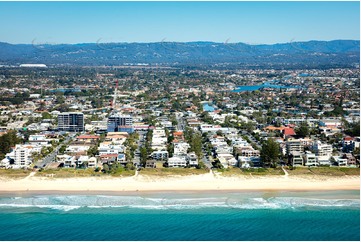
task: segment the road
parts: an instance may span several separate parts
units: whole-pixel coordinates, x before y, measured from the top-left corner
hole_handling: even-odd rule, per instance
[[[137,142],[138,147],[137,148],[134,153],[134,155],[133,164],[137,166],[138,168],[140,165],[140,148],[145,145],[145,139],[144,137],[147,133],[147,131],[137,131],[137,132],[139,135],[139,140]]]
[[[205,164],[207,168],[211,169],[212,167],[212,163],[210,162],[212,162],[206,154],[205,153],[202,159],[203,163]]]
[[[246,135],[251,142],[255,144],[258,149],[259,150],[263,149],[262,148],[260,143],[251,135],[247,133]]]
[[[40,161],[39,160],[36,164],[39,168],[44,167],[48,164],[56,161],[56,157],[61,146],[64,144],[68,143],[71,139],[75,137],[75,134],[69,134],[71,135],[67,136],[65,140],[61,143],[50,153]]]
[[[207,166],[207,168],[211,169],[212,168],[212,164],[213,160],[212,156],[208,156],[206,151],[203,145],[202,150],[203,155],[202,159],[203,163]]]
[[[177,130],[179,131],[183,131],[185,129],[186,125],[185,121],[183,117],[184,116],[177,115],[176,113],[176,119],[178,124],[177,125]]]

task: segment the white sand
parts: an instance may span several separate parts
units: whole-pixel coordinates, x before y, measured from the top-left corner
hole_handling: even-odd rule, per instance
[[[173,177],[138,176],[122,178],[70,178],[66,179],[60,178],[46,178],[30,176],[24,179],[10,180],[4,178],[0,179],[0,192],[6,192],[29,191],[45,191],[49,192],[54,191],[113,191],[117,192],[126,191],[197,191],[228,190],[267,190],[290,191],[302,190],[306,191],[325,190],[360,190],[360,176],[331,177],[317,176],[266,176],[252,177],[248,176],[224,177],[208,173],[209,174]]]

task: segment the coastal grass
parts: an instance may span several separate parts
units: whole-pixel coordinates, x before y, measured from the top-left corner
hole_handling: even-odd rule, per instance
[[[0,169],[0,178],[2,178],[21,179],[26,177],[30,174],[31,170],[15,169]]]
[[[347,176],[345,175],[352,176],[359,176],[360,174],[360,168],[356,168],[338,167],[309,167],[311,168],[305,167],[298,167],[291,169],[287,169],[287,173],[288,172],[290,176],[301,175],[308,175],[329,176]]]
[[[135,172],[134,170],[124,170],[109,174],[105,174],[99,171],[98,172],[94,171],[95,170],[91,168],[85,169],[77,169],[67,168],[63,168],[61,169],[46,169],[39,171],[35,174],[35,176],[42,177],[65,178],[69,178],[88,177],[125,177],[132,176],[136,173]]]
[[[228,167],[230,168],[222,169],[217,169],[217,172],[221,174],[223,176],[253,176],[253,175],[257,176],[261,176],[266,175],[264,176],[273,175],[284,175],[284,173],[281,168],[253,168],[243,169],[232,167]]]
[[[139,171],[139,175],[152,176],[181,176],[196,175],[208,173],[209,171],[205,169],[185,168],[147,168]]]

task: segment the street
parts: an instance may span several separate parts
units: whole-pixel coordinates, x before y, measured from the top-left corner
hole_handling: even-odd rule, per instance
[[[180,131],[184,131],[184,130],[186,126],[183,116],[182,116],[177,113],[176,115],[177,123],[178,123],[177,126],[177,130]]]
[[[71,135],[67,136],[65,140],[61,143],[50,153],[40,161],[37,162],[36,165],[37,166],[40,168],[44,167],[48,164],[56,161],[56,157],[60,148],[64,143],[68,143],[71,139],[75,137],[75,134],[69,134]]]

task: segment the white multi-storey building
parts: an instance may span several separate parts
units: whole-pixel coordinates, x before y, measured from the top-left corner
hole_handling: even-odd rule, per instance
[[[181,157],[175,156],[177,157],[173,157],[169,158],[168,163],[168,167],[185,167],[187,166],[187,162],[185,157]]]
[[[190,145],[186,142],[177,142],[179,143],[174,143],[174,155],[180,155],[187,154],[187,152],[190,147]]]
[[[198,164],[198,159],[197,155],[193,152],[192,152],[188,154],[187,157],[188,164],[191,166],[197,166]]]
[[[169,151],[153,151],[151,155],[153,159],[158,160],[167,160],[169,155],[168,152]]]
[[[295,151],[291,153],[292,157],[291,162],[292,160],[292,166],[303,166],[303,160],[302,156],[300,152]]]
[[[30,154],[29,149],[25,147],[17,144],[14,150],[14,158],[15,164],[14,162],[13,168],[27,168],[31,165]]]
[[[308,151],[307,150],[306,154],[303,155],[304,163],[305,166],[317,166],[319,165],[319,161],[318,163],[317,158],[315,154]]]
[[[299,140],[288,140],[286,143],[286,149],[288,154],[291,154],[293,152],[298,152],[302,153],[304,149],[303,143]]]
[[[315,141],[312,146],[312,150],[315,152],[316,156],[325,156],[330,158],[332,154],[332,145],[327,144],[323,144],[319,141]]]

